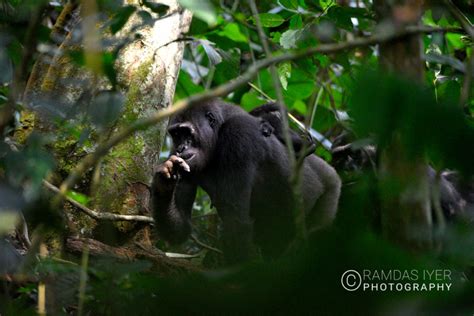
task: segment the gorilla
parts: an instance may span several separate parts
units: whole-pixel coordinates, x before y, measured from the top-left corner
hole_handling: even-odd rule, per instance
[[[181,243],[187,239],[191,231],[191,217],[192,207],[198,186],[208,193],[222,221],[222,238],[225,256],[229,263],[238,262],[254,257],[260,252],[264,257],[274,257],[282,253],[292,241],[295,231],[293,210],[292,189],[289,182],[291,168],[285,146],[274,133],[264,136],[261,131],[261,119],[246,112],[240,107],[226,103],[219,99],[213,99],[201,103],[176,115],[170,119],[168,130],[173,142],[170,157],[156,168],[151,187],[151,207],[158,232],[162,238],[172,243]],[[301,178],[302,183],[301,190],[308,228],[318,228],[330,224],[335,217],[340,193],[341,181],[335,170],[322,159],[314,155],[310,155],[304,159]]]
[[[281,121],[281,114],[282,112],[280,106],[276,103],[268,103],[254,109],[248,113],[261,119],[260,128],[263,135],[268,137],[273,133],[283,144],[287,144],[284,137],[282,122]],[[316,148],[316,143],[310,134],[301,135],[290,129],[290,137],[295,154],[297,159],[313,154]],[[286,113],[285,108],[282,113]]]

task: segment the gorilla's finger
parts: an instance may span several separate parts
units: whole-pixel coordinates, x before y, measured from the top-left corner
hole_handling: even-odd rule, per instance
[[[175,164],[181,167],[184,171],[189,172],[190,172],[190,168],[189,166],[185,161],[185,160],[181,158],[174,155],[173,154],[170,158],[173,162]]]

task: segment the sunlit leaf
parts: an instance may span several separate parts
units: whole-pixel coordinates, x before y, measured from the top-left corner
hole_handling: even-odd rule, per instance
[[[280,44],[283,48],[288,49],[295,48],[297,47],[297,43],[299,40],[301,36],[301,30],[288,30],[282,34],[280,40]]]
[[[90,198],[87,196],[81,193],[74,191],[68,191],[66,195],[70,198],[79,203],[85,206],[89,203]]]
[[[241,99],[241,105],[245,110],[250,111],[256,107],[260,105],[262,105],[268,102],[268,101],[262,98],[257,92],[253,91],[244,94]]]
[[[284,18],[277,14],[267,13],[263,13],[258,15],[261,23],[263,27],[275,27],[279,26],[285,22]],[[250,18],[256,26],[256,22],[254,17]]]
[[[223,30],[219,32],[219,35],[224,36],[236,42],[247,42],[247,38],[240,30],[239,26],[235,23],[228,23],[223,29]]]
[[[291,63],[289,62],[283,62],[285,63],[280,63],[277,68],[280,81],[282,86],[284,90],[286,90],[288,85],[288,78],[292,77],[291,76]]]

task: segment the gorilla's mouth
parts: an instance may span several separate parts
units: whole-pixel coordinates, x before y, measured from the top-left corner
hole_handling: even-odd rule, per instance
[[[195,153],[184,153],[180,155],[178,156],[187,162],[191,160],[195,157]]]

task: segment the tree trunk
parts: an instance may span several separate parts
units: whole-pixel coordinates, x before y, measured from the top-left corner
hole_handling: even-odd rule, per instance
[[[136,6],[137,10],[129,19],[124,27],[115,35],[100,29],[104,25],[104,21],[99,21],[95,1],[83,1],[79,7],[69,4],[64,9],[71,18],[68,23],[64,21],[66,14],[61,14],[51,36],[62,35],[61,31],[66,24],[71,31],[63,35],[59,52],[48,61],[46,55],[39,58],[30,78],[24,100],[31,110],[39,108],[35,103],[49,95],[62,101],[57,103],[50,97],[47,102],[63,107],[63,112],[70,112],[85,102],[89,102],[99,91],[111,89],[112,85],[104,75],[106,71],[99,51],[103,42],[109,41],[114,43],[111,47],[126,44],[120,50],[114,66],[117,74],[117,87],[125,99],[123,111],[112,127],[98,131],[97,141],[104,141],[115,131],[130,124],[137,119],[172,104],[176,84],[183,54],[184,42],[177,40],[188,31],[191,20],[191,13],[179,7],[177,0],[162,0],[158,2],[169,6],[168,12],[161,18],[144,25],[137,11],[147,9],[140,5],[138,0],[123,0],[124,4]],[[144,214],[147,210],[148,191],[145,184],[150,183],[153,167],[157,164],[167,121],[143,132],[139,132],[113,149],[87,177],[86,186],[92,186],[93,206],[99,210],[123,214]],[[78,149],[76,142],[71,146],[70,142],[57,140],[53,146],[62,176],[68,173],[79,159],[85,155],[84,149]],[[50,120],[45,119],[46,115],[40,115],[35,118],[35,127],[45,131],[55,131]],[[86,67],[77,67],[69,53],[83,48]],[[133,228],[133,223],[119,223],[113,224],[122,231],[128,231]],[[78,42],[74,35],[76,30],[81,30],[82,41]],[[147,11],[154,18],[158,17],[156,13]],[[93,72],[89,69],[100,70]],[[74,154],[70,155],[73,147]]]
[[[380,186],[383,198],[382,202],[381,217],[383,234],[389,239],[411,250],[425,250],[432,247],[432,221],[427,166],[423,157],[413,158],[408,156],[396,134],[394,140],[381,154],[380,171]],[[380,45],[380,62],[382,67],[390,71],[406,77],[417,82],[421,82],[423,78],[422,43],[419,35],[411,35],[388,43]],[[386,27],[397,27],[418,24],[423,13],[421,0],[405,0],[394,2],[383,0],[374,1],[374,6],[379,18],[380,23]]]

